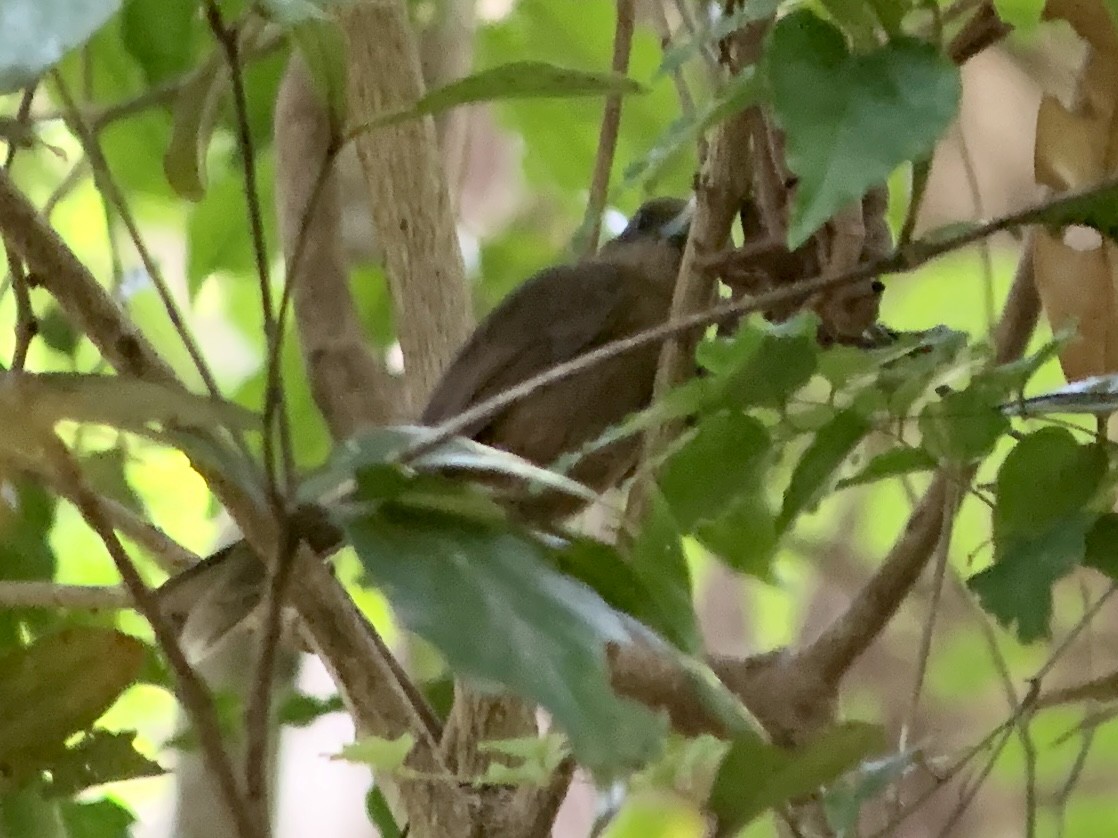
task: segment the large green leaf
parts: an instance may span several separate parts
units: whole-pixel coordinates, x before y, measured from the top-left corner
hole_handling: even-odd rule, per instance
[[[1105,448],[1095,443],[1080,444],[1067,429],[1048,426],[1023,437],[1007,456],[999,471],[996,484],[997,500],[994,515],[994,538],[1007,535],[1030,535],[1042,533],[1057,523],[1089,505],[1098,492],[1107,471],[1108,459]]]
[[[681,448],[669,457],[660,470],[659,485],[675,519],[683,531],[691,531],[698,522],[715,518],[741,494],[756,491],[769,460],[771,441],[767,430],[759,421],[738,411],[725,410],[703,419]]]
[[[995,544],[995,564],[969,578],[966,584],[978,597],[982,607],[1006,627],[1014,627],[1019,640],[1024,644],[1051,636],[1052,586],[1084,559],[1087,534],[1093,522],[1093,516],[1080,512],[1060,521],[1043,532],[1030,535],[1015,534],[998,539]]]
[[[85,42],[117,12],[121,0],[89,0],[79,3],[68,0],[5,0],[0,6],[0,94],[12,92],[32,82],[62,59],[65,53]]]
[[[1047,427],[1024,437],[1007,456],[997,477],[997,500],[993,516],[994,564],[967,580],[985,608],[1004,625],[1015,625],[1018,638],[1024,643],[1050,636],[1053,584],[1086,559],[1088,539],[1104,506],[1102,489],[1109,461],[1103,448],[1095,444],[1079,444],[1067,429]],[[1101,539],[1095,536],[1095,556]]]
[[[486,684],[499,684],[546,707],[569,738],[581,763],[606,776],[643,763],[653,755],[664,733],[662,721],[645,708],[617,696],[611,689],[605,656],[606,643],[628,644],[641,633],[637,622],[625,619],[590,589],[554,570],[546,560],[543,546],[531,539],[451,515],[422,515],[381,505],[376,512],[347,519],[343,524],[372,582],[385,592],[405,625],[438,648],[456,673]]]
[[[898,165],[928,155],[957,112],[961,88],[958,69],[933,46],[904,36],[866,53],[850,52],[840,31],[808,10],[800,10],[783,17],[774,28],[764,61],[776,116],[786,135],[788,165],[799,177],[788,234],[789,248],[796,248],[843,206],[861,198],[870,187],[883,182]]]

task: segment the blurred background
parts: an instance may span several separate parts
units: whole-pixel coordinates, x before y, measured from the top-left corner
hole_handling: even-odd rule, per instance
[[[460,240],[480,313],[540,267],[562,258],[582,219],[601,119],[601,100],[515,101],[464,107],[447,116],[460,138],[448,167],[457,196]],[[261,402],[263,345],[238,163],[229,124],[220,123],[208,158],[210,187],[202,201],[189,204],[171,193],[161,163],[172,129],[172,109],[158,105],[106,124],[100,133],[110,165],[225,391],[253,407]],[[787,544],[770,583],[738,577],[697,553],[691,556],[708,649],[721,653],[749,654],[812,635],[834,617],[896,539],[923,484],[920,478],[837,494]],[[938,148],[918,231],[1012,211],[1041,196],[1033,175],[1034,127],[1041,94],[1071,97],[1083,49],[1067,26],[1044,25],[1016,34],[966,65],[960,115]],[[609,68],[615,6],[606,0],[413,0],[411,10],[422,33],[427,78],[444,79],[506,61],[535,59],[592,71]],[[907,741],[932,756],[955,753],[980,739],[1008,714],[1007,684],[1023,695],[1026,677],[1049,655],[1043,644],[1025,649],[987,620],[951,580],[945,593],[919,718]],[[59,121],[49,121],[52,102],[43,94],[34,102],[49,149],[20,154],[13,170],[78,254],[105,281],[188,380],[194,379],[136,254],[84,168],[80,146]],[[127,0],[120,14],[61,69],[91,112],[171,83],[213,49],[205,29],[162,0]],[[354,735],[347,715],[336,711],[282,731],[277,783],[277,836],[374,836],[365,811],[368,771],[329,757]],[[1048,711],[1030,724],[1036,749],[1042,835],[1118,835],[1118,808],[1113,806],[1118,740],[1113,725],[1063,739],[1081,721],[1081,710]],[[673,80],[658,75],[664,31],[682,26],[675,3],[642,2],[629,74],[652,89],[624,102],[607,229],[615,233],[646,193],[686,194],[697,162],[692,147],[671,156],[651,182],[629,182],[625,172],[648,156],[682,112]],[[922,329],[943,324],[983,340],[1008,288],[1020,243],[1008,235],[887,281],[882,320],[896,329]],[[136,838],[214,835],[191,754],[159,749],[179,724],[170,694],[146,684],[132,688],[103,721],[104,726],[140,729],[142,746],[178,772],[109,789],[137,813]],[[93,433],[81,442],[88,457],[104,462],[105,481],[188,547],[203,554],[229,535],[203,484],[176,453]],[[907,709],[929,589],[924,585],[846,682],[843,716],[882,721],[895,735]],[[400,363],[365,193],[352,154],[343,156],[344,231],[367,333],[391,362]],[[952,835],[1021,835],[1025,759],[1015,739],[996,763],[991,779]],[[48,540],[54,577],[67,583],[117,582],[102,547],[69,506],[52,509]],[[264,206],[273,206],[272,107],[287,53],[282,47],[255,61],[246,77]],[[690,836],[700,834],[698,816],[680,799],[635,795],[608,834],[618,836]],[[313,406],[291,334],[283,359],[300,460],[307,467],[323,460],[329,438]],[[100,363],[89,341],[74,334],[44,296],[43,339],[33,344],[31,368],[93,370]],[[968,499],[953,536],[950,560],[963,578],[988,557],[989,508]],[[1065,658],[1055,677],[1078,680],[1106,671],[1117,621],[1104,615]],[[563,838],[588,834],[597,806],[592,786],[576,781],[555,833]],[[1101,583],[1083,574],[1057,587],[1057,631],[1074,623]],[[950,785],[909,819],[900,835],[936,835],[958,801]],[[330,697],[332,683],[315,659],[289,660],[287,674],[301,693]],[[357,586],[355,563],[343,554],[340,573],[354,583],[359,600],[392,642],[400,641],[382,598]],[[213,664],[213,677],[232,686],[247,667],[247,649],[231,649]],[[11,293],[0,296],[0,354],[11,353],[15,309]],[[904,216],[909,173],[901,170],[891,181],[894,223]],[[696,101],[706,97],[701,64],[684,71]],[[282,268],[274,220],[269,212],[267,232],[278,277]],[[1052,364],[1032,382],[1038,388],[1063,381]],[[138,618],[122,613],[118,621],[130,631],[146,632]],[[1079,762],[1083,771],[1069,799],[1062,789]],[[775,834],[767,821],[747,830],[750,837]],[[5,97],[4,114],[14,114],[19,97]]]

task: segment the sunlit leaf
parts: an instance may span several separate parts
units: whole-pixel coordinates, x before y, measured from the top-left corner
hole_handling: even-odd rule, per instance
[[[479,752],[497,754],[514,758],[516,764],[511,766],[495,761],[491,762],[479,782],[506,785],[533,785],[542,787],[547,784],[560,764],[570,754],[564,738],[554,734],[538,737],[534,736],[516,739],[482,741],[478,743]]]
[[[342,748],[334,758],[367,765],[379,772],[388,773],[394,772],[401,768],[416,742],[415,737],[409,733],[405,733],[394,739],[389,739],[373,736],[363,736],[357,741]]]

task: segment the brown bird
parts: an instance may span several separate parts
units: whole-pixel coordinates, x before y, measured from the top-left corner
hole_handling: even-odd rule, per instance
[[[693,205],[677,198],[658,198],[643,204],[620,235],[603,246],[597,254],[574,264],[543,269],[520,286],[489,313],[446,369],[420,418],[423,424],[436,425],[497,394],[565,361],[668,320]],[[604,431],[650,403],[661,345],[651,344],[592,366],[566,380],[549,385],[465,430],[464,436],[516,454],[544,468],[599,437]],[[231,628],[259,601],[259,590],[248,591],[253,579],[264,579],[260,563],[232,545],[169,581],[159,590],[165,612],[179,623],[186,643],[188,621],[205,634],[204,647]],[[568,474],[598,493],[620,484],[636,465],[638,440],[627,438],[583,457]],[[575,513],[583,504],[576,498],[556,491],[531,495],[523,493],[508,502],[515,511],[535,521],[554,521]],[[315,508],[303,509],[295,528],[317,552],[331,552],[342,543],[341,533]],[[211,612],[218,595],[234,613],[202,619],[194,611],[198,597],[209,598]],[[203,572],[203,567],[230,564],[223,573]],[[222,561],[235,554],[242,557],[239,562]]]
[[[689,226],[691,205],[673,197],[645,202],[619,236],[603,246],[596,255],[575,264],[545,269],[526,281],[487,316],[446,369],[421,416],[421,423],[434,426],[556,365],[667,320]],[[569,378],[536,391],[497,414],[464,430],[464,435],[546,467],[565,454],[576,451],[630,414],[649,405],[661,345],[651,344],[603,362]],[[628,438],[581,459],[568,474],[599,493],[620,483],[635,465],[638,441]],[[513,503],[519,513],[535,519],[552,520],[572,514],[582,504],[573,496],[554,492]]]

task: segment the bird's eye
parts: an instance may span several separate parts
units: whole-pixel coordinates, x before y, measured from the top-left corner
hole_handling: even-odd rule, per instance
[[[635,213],[630,220],[628,226],[632,229],[643,229],[646,223],[646,214],[643,208]]]

